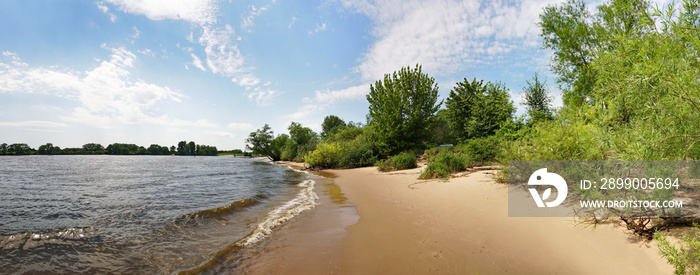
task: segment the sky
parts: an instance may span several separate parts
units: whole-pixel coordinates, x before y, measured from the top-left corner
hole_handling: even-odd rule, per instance
[[[28,143],[33,149],[48,142],[61,147],[79,147],[87,143],[133,143],[147,147],[151,144],[170,146],[184,140],[215,146],[220,150],[244,149],[247,135],[268,123],[277,134],[286,133],[290,122],[298,122],[318,132],[325,116],[335,114],[346,121],[365,122],[368,111],[366,96],[372,83],[403,67],[421,64],[423,72],[435,78],[442,100],[446,99],[455,83],[474,78],[503,83],[508,87],[519,114],[523,113],[521,90],[536,72],[545,77],[556,107],[561,106],[561,93],[548,66],[552,53],[542,49],[537,24],[543,7],[560,1],[551,0],[495,1],[408,0],[254,1],[175,0],[33,1],[7,0],[0,3],[0,143]]]

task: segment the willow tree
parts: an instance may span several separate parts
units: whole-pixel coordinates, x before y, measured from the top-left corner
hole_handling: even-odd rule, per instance
[[[395,153],[415,147],[425,143],[430,136],[430,130],[432,126],[437,112],[443,101],[438,102],[438,87],[433,78],[422,72],[422,67],[417,64],[415,68],[405,67],[391,74],[385,74],[384,79],[376,81],[370,88],[370,93],[366,96],[369,103],[369,116],[370,122],[377,134],[377,148],[383,153]]]
[[[252,151],[252,153],[267,156],[271,160],[276,161],[280,161],[283,148],[289,139],[289,135],[283,134],[276,137],[268,124],[265,124],[262,129],[259,129],[254,132],[251,132],[249,136],[246,140],[246,148]]]

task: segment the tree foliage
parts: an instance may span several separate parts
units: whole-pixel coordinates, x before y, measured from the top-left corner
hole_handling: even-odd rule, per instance
[[[446,110],[446,115],[450,125],[459,142],[470,138],[468,130],[470,121],[475,107],[480,96],[486,93],[486,85],[484,85],[483,80],[477,81],[475,77],[470,83],[466,78],[462,82],[458,82],[450,92],[449,97],[445,100]]]
[[[465,78],[463,82],[457,83],[455,87],[446,101],[447,111],[447,117],[458,142],[465,142],[470,139],[484,137],[492,135],[504,124],[511,120],[515,109],[507,90],[504,84],[478,81],[475,78],[471,83]]]
[[[569,0],[565,4],[546,7],[540,17],[541,22],[539,24],[543,41],[543,48],[554,50],[554,55],[550,66],[559,76],[558,82],[563,85],[564,95],[564,103],[568,105],[579,105],[586,102],[595,82],[595,76],[590,65],[592,61],[598,40],[591,25],[592,17],[583,1]]]
[[[323,139],[327,138],[331,133],[336,132],[340,130],[345,128],[347,126],[345,122],[340,118],[334,115],[330,115],[325,117],[323,122],[322,125],[322,131],[320,135]]]
[[[95,143],[87,143],[82,146],[82,148],[86,153],[90,153],[99,154],[104,153],[105,148],[101,144]]]
[[[622,45],[617,41],[623,37],[634,40],[640,40],[654,31],[654,22],[648,11],[650,2],[643,0],[614,0],[608,3],[600,5],[596,14],[592,15],[583,1],[570,0],[560,5],[547,6],[540,16],[540,27],[543,40],[543,47],[554,51],[554,57],[551,64],[552,70],[559,75],[558,81],[563,87],[564,93],[563,100],[565,105],[579,106],[584,103],[594,104],[595,100],[591,94],[597,84],[600,69],[593,65],[600,53],[620,52]]]
[[[438,102],[438,87],[433,78],[422,72],[422,67],[418,65],[413,69],[407,66],[391,74],[386,74],[383,80],[379,80],[370,86],[370,92],[366,97],[369,103],[369,113],[370,123],[374,128],[379,139],[378,146],[381,152],[399,152],[422,144],[428,140],[435,116],[442,102]]]
[[[700,274],[700,231],[696,231],[695,234],[688,234],[686,233],[681,236],[682,241],[679,247],[669,241],[664,235],[657,231],[654,235],[654,239],[658,242],[659,251],[662,256],[667,259],[668,263],[674,266],[675,274],[679,275],[690,274]],[[700,230],[700,226],[696,224],[695,226],[697,230]]]
[[[279,161],[281,158],[282,150],[289,137],[286,135],[282,135],[275,137],[273,132],[268,124],[265,124],[262,128],[250,133],[249,137],[246,140],[246,148],[252,151],[253,154],[263,155],[274,161]]]
[[[47,144],[39,146],[37,153],[40,154],[48,154],[50,155],[60,153],[61,149],[59,148],[61,147],[55,146],[51,143],[47,143]]]
[[[31,147],[24,143],[15,143],[11,144],[3,143],[4,144],[0,144],[0,154],[5,155],[26,155],[35,153],[35,150],[31,148]]]
[[[318,136],[314,131],[307,127],[303,127],[300,123],[292,122],[288,128],[289,133],[289,137],[284,146],[281,157],[282,160],[286,160],[303,161],[304,156],[306,153],[314,150],[318,142]]]
[[[539,79],[538,74],[534,74],[532,81],[526,81],[526,86],[524,87],[525,101],[523,104],[527,107],[527,113],[530,118],[531,124],[540,121],[553,119],[553,115],[550,106],[552,100],[548,93],[546,86],[546,81],[542,82]]]
[[[313,151],[308,153],[305,158],[305,162],[309,163],[314,168],[353,168],[373,165],[377,160],[377,155],[373,145],[376,144],[377,139],[374,133],[372,125],[363,127],[351,127],[344,129],[332,134],[322,142],[318,144],[317,148]]]

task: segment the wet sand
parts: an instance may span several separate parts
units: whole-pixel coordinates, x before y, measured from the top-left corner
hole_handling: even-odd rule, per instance
[[[493,171],[482,171],[448,181],[432,180],[416,180],[422,168],[386,173],[380,172],[374,167],[346,170],[331,170],[339,176],[334,180],[361,217],[357,224],[347,227],[349,234],[342,241],[341,258],[337,272],[343,274],[577,274],[673,274],[673,269],[658,253],[656,243],[638,238],[616,224],[599,224],[595,230],[584,224],[577,224],[573,218],[509,218],[507,206],[507,186],[494,182]]]
[[[314,192],[318,195],[317,205],[273,229],[271,235],[250,247],[244,248],[229,255],[222,261],[224,266],[216,270],[216,274],[343,274],[340,269],[342,240],[347,234],[346,228],[350,225],[358,222],[359,218],[353,205],[349,204],[340,189],[334,182],[335,175],[324,171],[315,171],[311,177],[315,182]],[[295,169],[303,169],[303,163],[285,162],[277,162],[278,165],[289,166]]]

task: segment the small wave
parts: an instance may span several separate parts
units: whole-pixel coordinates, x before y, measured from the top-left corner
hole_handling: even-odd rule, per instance
[[[309,172],[305,170],[296,169],[291,166],[287,165],[288,168],[296,172],[302,173],[309,174]]]
[[[314,207],[318,198],[317,194],[313,191],[315,183],[313,180],[306,180],[298,185],[303,188],[294,199],[291,200],[279,207],[268,213],[264,221],[258,224],[258,226],[250,235],[238,242],[243,246],[248,246],[255,243],[270,234],[273,228],[301,213]]]
[[[28,232],[10,235],[0,235],[0,250],[13,249],[20,249],[27,250],[42,246],[45,244],[71,244],[74,242],[91,238],[96,236],[94,229],[90,226],[85,228],[71,228],[60,230],[55,230],[45,233],[34,233]]]
[[[303,189],[293,199],[269,212],[261,223],[247,236],[213,255],[212,259],[191,269],[179,271],[178,274],[198,274],[215,266],[220,259],[231,252],[242,247],[249,246],[267,237],[272,231],[272,229],[287,221],[301,213],[314,207],[317,203],[318,196],[313,190],[316,181],[310,180],[306,180],[297,185]]]
[[[257,195],[252,198],[249,198],[237,201],[225,206],[216,208],[203,210],[193,213],[184,215],[178,218],[177,221],[185,221],[194,219],[218,218],[224,215],[229,214],[235,211],[239,211],[245,208],[258,204],[267,197],[263,195]]]

